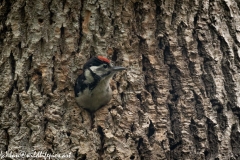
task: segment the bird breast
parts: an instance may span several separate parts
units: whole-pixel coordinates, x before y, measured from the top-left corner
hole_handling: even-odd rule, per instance
[[[84,108],[91,111],[95,111],[101,107],[101,106],[105,105],[111,100],[112,96],[112,91],[109,85],[109,80],[101,81],[100,81],[98,85],[92,90],[86,89],[82,94],[81,92],[79,93],[77,98],[76,99],[77,103]]]

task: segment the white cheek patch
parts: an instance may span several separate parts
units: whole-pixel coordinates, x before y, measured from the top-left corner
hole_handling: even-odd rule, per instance
[[[101,76],[105,74],[106,73],[102,71],[104,70],[99,69],[103,66],[91,66],[90,68],[93,72],[99,76]]]
[[[84,83],[88,83],[86,84],[91,83],[94,81],[94,77],[93,79],[91,72],[87,69],[84,73],[86,80],[85,79]]]

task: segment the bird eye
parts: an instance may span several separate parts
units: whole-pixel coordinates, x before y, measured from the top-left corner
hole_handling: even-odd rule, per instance
[[[106,64],[104,64],[103,67],[106,68],[109,66]]]

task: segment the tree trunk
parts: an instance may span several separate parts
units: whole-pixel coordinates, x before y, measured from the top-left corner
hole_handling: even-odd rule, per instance
[[[0,6],[0,104],[0,153],[31,153],[35,151],[45,151],[50,154],[70,154],[72,159],[102,160],[115,159],[155,160],[160,159],[180,159],[185,160],[202,159],[240,160],[240,15],[240,0],[205,0],[201,1],[193,0],[186,1],[178,0],[109,0],[0,0]],[[77,76],[82,73],[82,66],[91,57],[97,55],[103,55],[111,59],[114,64],[125,66],[128,70],[116,75],[111,82],[113,97],[110,103],[95,112],[93,120],[89,112],[76,105],[73,88]]]

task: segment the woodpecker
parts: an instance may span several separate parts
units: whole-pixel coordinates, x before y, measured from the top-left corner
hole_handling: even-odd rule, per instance
[[[101,56],[97,56],[92,58],[84,64],[83,69],[83,74],[79,75],[76,81],[74,89],[75,93],[76,101],[78,104],[80,106],[91,112],[93,112],[105,105],[111,100],[112,96],[112,90],[110,86],[110,81],[114,74],[118,72],[126,69],[125,67],[117,66],[113,66],[110,64],[110,60],[105,57]]]

